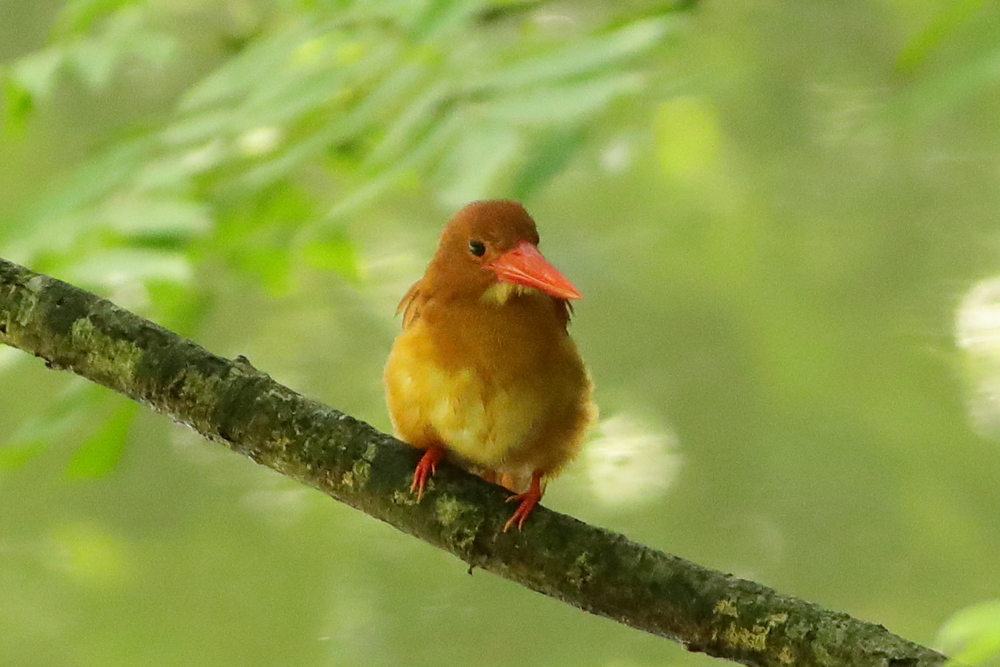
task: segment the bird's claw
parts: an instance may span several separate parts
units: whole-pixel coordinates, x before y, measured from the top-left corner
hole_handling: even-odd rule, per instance
[[[520,500],[521,503],[504,525],[503,532],[507,532],[509,528],[516,524],[518,529],[521,530],[525,521],[538,501],[537,499],[522,497],[528,494],[519,494],[509,497],[507,501]]]
[[[432,475],[436,472],[437,465],[443,454],[442,448],[438,447],[430,447],[425,450],[414,471],[413,480],[410,489],[411,493],[416,491],[418,502],[422,500],[422,496],[428,481]]]
[[[523,527],[524,523],[535,507],[539,502],[542,496],[539,476],[533,476],[530,488],[526,492],[509,496],[505,502],[521,502],[512,515],[504,525],[503,532],[507,532],[515,523],[520,531]]]

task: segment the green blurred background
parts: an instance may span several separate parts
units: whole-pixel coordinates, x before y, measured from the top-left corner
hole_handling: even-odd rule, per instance
[[[426,264],[443,221],[464,202],[483,197],[519,197],[539,222],[544,254],[584,292],[572,329],[595,378],[603,422],[578,462],[549,487],[545,504],[664,550],[883,625],[910,639],[961,654],[968,662],[997,665],[1000,632],[1000,6],[981,0],[870,0],[859,2],[608,2],[248,0],[0,0],[0,255],[88,288],[228,356],[244,354],[279,381],[387,430],[380,370],[396,330],[395,304]],[[476,571],[451,557],[219,447],[117,396],[2,347],[0,367],[0,664],[11,667],[139,665],[707,665],[713,661]]]

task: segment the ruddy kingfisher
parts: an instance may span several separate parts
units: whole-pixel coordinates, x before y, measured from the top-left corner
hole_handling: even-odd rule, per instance
[[[503,528],[521,527],[543,495],[545,483],[575,457],[596,414],[589,375],[567,328],[571,313],[570,301],[582,295],[538,250],[539,237],[535,222],[519,202],[508,200],[475,201],[461,208],[445,225],[435,253],[424,274],[406,293],[397,310],[403,314],[403,325],[386,363],[384,378],[389,412],[397,437],[424,452],[415,469],[411,489],[420,499],[442,456],[515,493],[508,499],[520,503]]]

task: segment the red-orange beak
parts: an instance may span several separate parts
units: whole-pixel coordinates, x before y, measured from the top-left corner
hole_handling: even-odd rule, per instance
[[[496,274],[500,280],[539,289],[555,297],[565,299],[581,299],[582,295],[555,267],[546,260],[535,245],[523,239],[513,248],[500,256],[488,265]]]

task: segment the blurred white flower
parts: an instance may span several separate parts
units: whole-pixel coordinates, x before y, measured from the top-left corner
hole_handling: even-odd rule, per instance
[[[956,335],[957,343],[960,348],[975,351],[991,351],[996,354],[1000,354],[1000,277],[994,277],[978,283],[967,293],[960,303],[956,320]]]
[[[1000,276],[981,281],[968,291],[961,301],[956,314],[955,334],[956,344],[965,354],[965,378],[968,389],[968,413],[973,429],[982,436],[995,439],[1000,437]]]
[[[599,163],[604,172],[610,174],[618,174],[624,172],[630,167],[633,160],[633,148],[627,139],[621,137],[612,141],[604,147],[599,156]]]
[[[238,137],[237,142],[238,149],[246,157],[256,157],[273,151],[280,145],[282,138],[282,133],[279,128],[272,126],[261,126],[245,132]]]
[[[678,475],[681,462],[676,436],[667,429],[650,426],[626,414],[621,414],[602,421],[599,428],[599,436],[585,447],[585,462],[593,491],[598,499],[605,505],[623,507],[651,503],[662,497]]]

